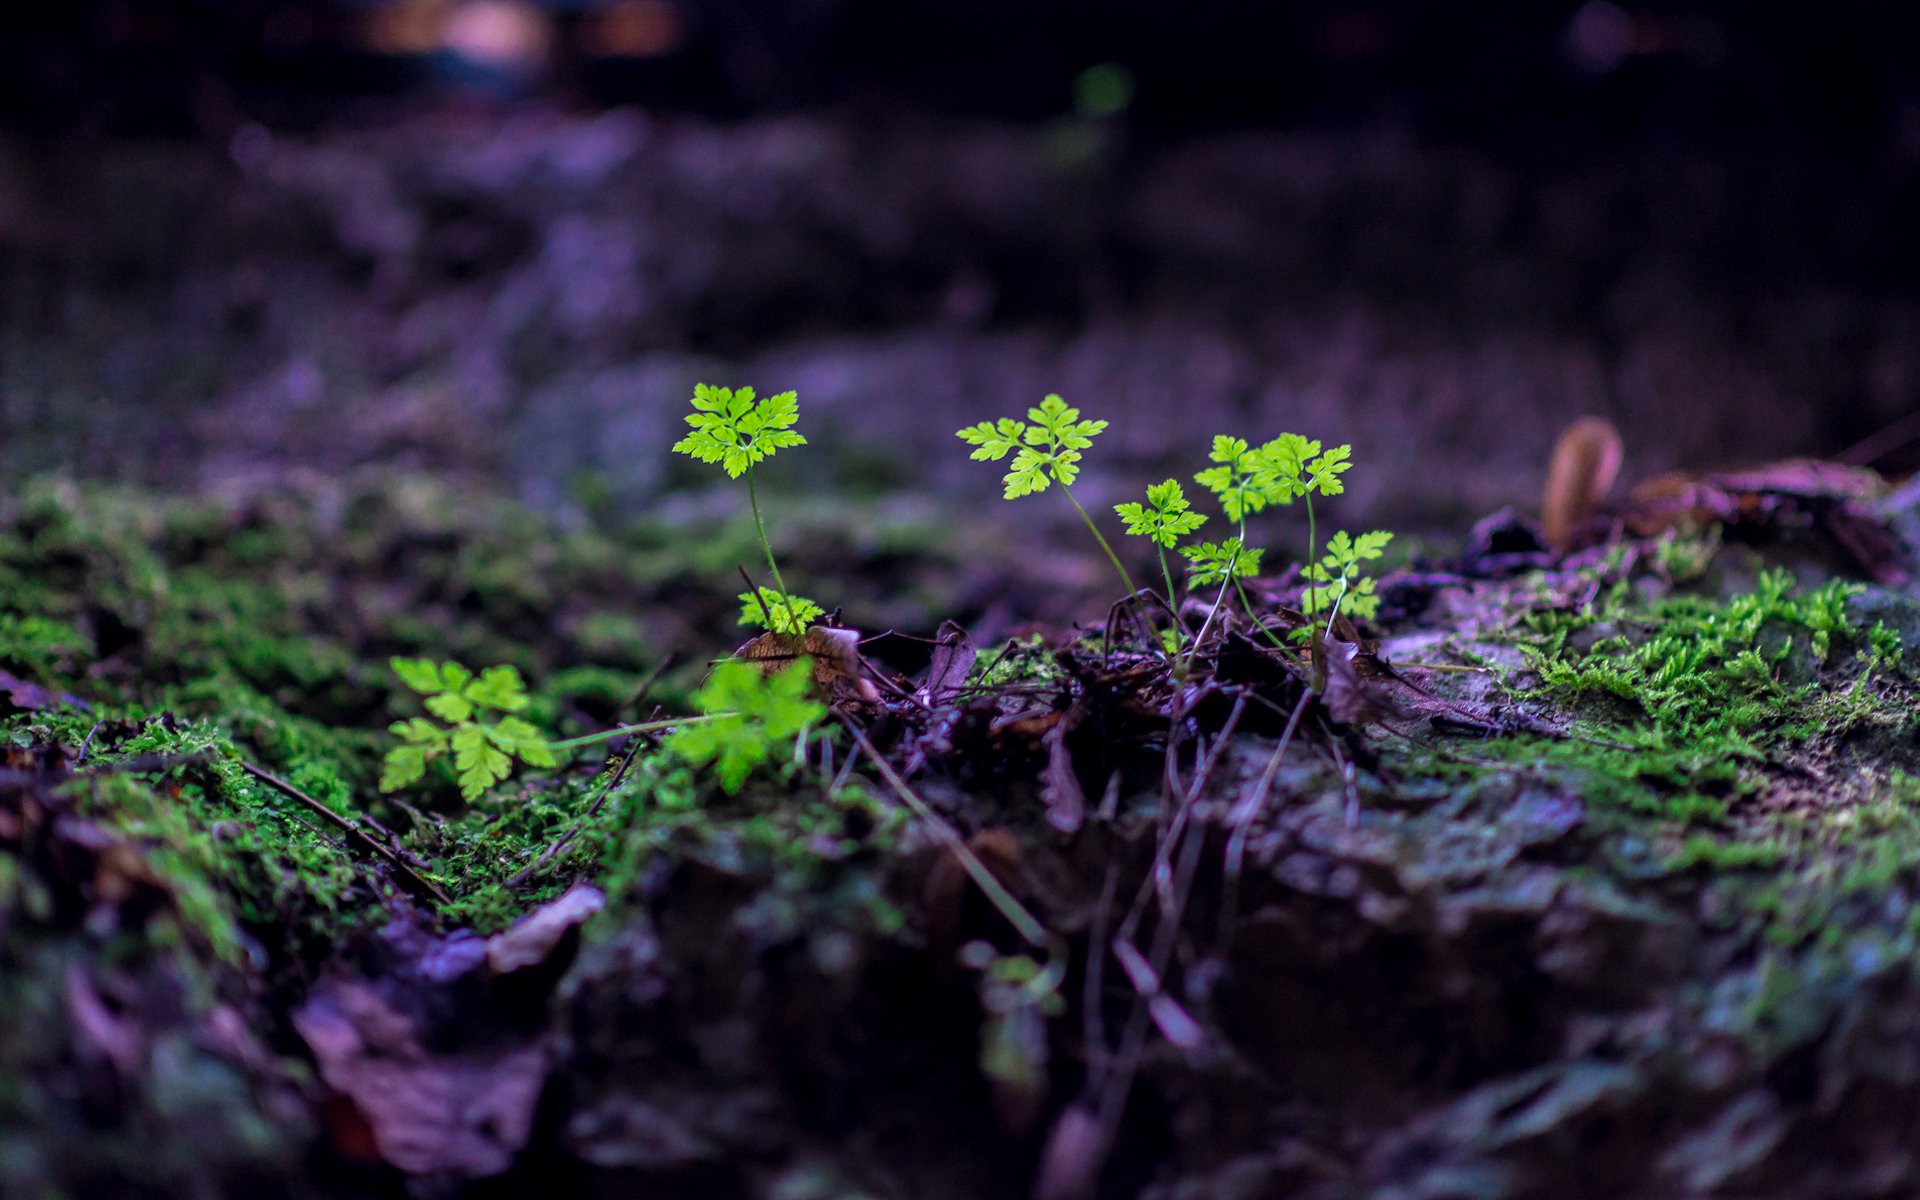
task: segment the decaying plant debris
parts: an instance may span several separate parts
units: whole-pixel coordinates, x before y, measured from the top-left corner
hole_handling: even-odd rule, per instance
[[[535,521],[393,480],[244,504],[178,503],[50,483],[0,505],[0,996],[0,1190],[9,1195],[507,1195],[531,1189],[644,1196],[1871,1197],[1920,1189],[1920,996],[1911,895],[1920,867],[1920,714],[1912,654],[1920,626],[1897,499],[1811,471],[1697,479],[1562,529],[1563,556],[1522,516],[1483,522],[1464,552],[1383,575],[1377,621],[1334,623],[1284,650],[1229,608],[1183,659],[1127,604],[1100,625],[975,644],[968,612],[926,614],[927,643],[876,635],[821,656],[832,734],[730,795],[638,734],[466,805],[451,783],[411,800],[377,800],[381,728],[409,702],[384,668],[394,654],[512,663],[528,681],[530,717],[565,737],[686,710],[733,605],[650,553],[647,530],[554,532]],[[1300,624],[1301,580],[1248,580],[1250,607],[1281,631]],[[882,570],[822,533],[811,576]],[[758,557],[755,530],[738,522],[711,536],[740,562]]]

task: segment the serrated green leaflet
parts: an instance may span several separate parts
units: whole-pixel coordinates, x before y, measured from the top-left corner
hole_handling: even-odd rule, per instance
[[[1106,420],[1082,420],[1080,410],[1068,405],[1058,394],[1050,394],[1036,407],[1029,409],[1027,423],[1011,418],[986,421],[955,431],[958,438],[975,447],[969,458],[978,461],[998,461],[1013,453],[1014,458],[1003,478],[1003,498],[1011,500],[1046,491],[1055,483],[1084,521],[1132,595],[1137,591],[1128,572],[1092,519],[1070,490],[1078,478],[1083,451],[1109,426]]]
[[[766,676],[757,665],[741,662],[724,662],[716,666],[695,697],[696,707],[711,720],[678,728],[664,742],[673,752],[695,766],[710,766],[724,791],[735,794],[750,775],[803,730],[819,722],[826,714],[825,706],[807,696],[812,682],[811,659],[802,658],[774,676]]]
[[[528,703],[522,678],[512,666],[491,667],[477,676],[460,663],[396,658],[390,664],[403,683],[423,696],[423,707],[446,724],[446,729],[421,716],[391,724],[389,731],[401,743],[386,752],[379,788],[389,793],[420,782],[432,761],[451,755],[462,795],[471,803],[510,774],[514,758],[531,767],[551,767],[557,762],[545,737],[529,723],[515,716],[493,718],[491,714],[520,712]]]
[[[791,390],[760,400],[752,387],[730,388],[697,384],[692,402],[695,411],[685,419],[694,430],[674,445],[674,450],[704,462],[720,464],[732,479],[746,475],[754,524],[775,586],[743,594],[742,624],[767,627],[783,633],[801,633],[824,613],[820,605],[791,593],[786,586],[768,540],[758,500],[753,467],[782,448],[807,444],[804,437],[791,428],[798,420],[797,394]]]

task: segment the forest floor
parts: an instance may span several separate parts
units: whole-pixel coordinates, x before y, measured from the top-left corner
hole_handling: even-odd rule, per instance
[[[1382,575],[1378,619],[1295,641],[1301,583],[1288,573],[1249,581],[1249,610],[1183,615],[1207,640],[1182,656],[1123,605],[1103,625],[1023,627],[1055,584],[932,512],[784,499],[775,547],[865,641],[826,657],[822,718],[731,791],[649,731],[565,754],[467,801],[448,772],[389,795],[377,790],[390,724],[421,712],[393,657],[516,667],[531,696],[522,716],[554,740],[692,712],[711,662],[734,651],[735,567],[759,560],[751,523],[735,516],[548,515],[415,476],[367,474],[234,499],[181,499],[55,478],[0,499],[0,1106],[0,1194],[30,1196],[596,1195],[806,1197],[1870,1197],[1920,1190],[1920,687],[1920,605],[1911,589],[1915,495],[1787,471],[1696,481],[1682,516],[1627,512],[1578,553],[1557,556],[1510,513]]]

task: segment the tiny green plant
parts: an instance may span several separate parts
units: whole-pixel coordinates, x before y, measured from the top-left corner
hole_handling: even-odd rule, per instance
[[[1263,551],[1246,547],[1242,538],[1235,535],[1218,543],[1208,542],[1181,548],[1180,554],[1188,560],[1190,577],[1194,586],[1207,586],[1218,583],[1220,588],[1196,639],[1196,648],[1217,616],[1229,587],[1239,587],[1242,578],[1258,573]]]
[[[1342,494],[1345,488],[1340,476],[1351,469],[1351,446],[1345,444],[1323,451],[1321,442],[1287,432],[1261,448],[1261,476],[1264,485],[1279,503],[1288,504],[1296,497],[1304,499],[1308,522],[1307,562],[1311,563],[1319,551],[1313,498],[1315,494],[1330,498]],[[1316,588],[1310,578],[1307,601],[1311,606]]]
[[[1391,535],[1379,533],[1363,535],[1361,539],[1329,544],[1323,556],[1318,538],[1314,496],[1333,497],[1345,492],[1341,476],[1352,468],[1350,444],[1324,448],[1321,442],[1296,433],[1284,433],[1255,449],[1241,438],[1217,435],[1209,458],[1215,465],[1196,474],[1195,481],[1215,494],[1228,518],[1236,522],[1244,541],[1246,517],[1274,505],[1291,505],[1295,499],[1304,499],[1308,522],[1307,587],[1302,610],[1310,615],[1344,606],[1352,615],[1369,616],[1378,610],[1372,580],[1357,580],[1359,561],[1378,557]],[[1257,562],[1249,569],[1225,573],[1235,586],[1250,617],[1254,617],[1250,600],[1237,580],[1257,570]],[[1219,549],[1201,562],[1218,560]],[[1206,578],[1209,582],[1221,573],[1211,570]]]
[[[424,698],[424,705],[440,723],[418,716],[390,725],[390,732],[401,741],[386,754],[380,788],[390,793],[420,781],[430,762],[451,753],[462,795],[471,803],[511,773],[514,758],[531,767],[553,767],[556,762],[552,747],[533,725],[513,714],[527,707],[524,683],[512,666],[495,666],[477,674],[458,663],[394,657],[390,665],[405,684]]]
[[[1115,552],[1070,489],[1079,474],[1082,452],[1109,424],[1104,420],[1081,420],[1079,409],[1069,406],[1058,394],[1049,394],[1038,407],[1029,409],[1027,423],[1011,418],[983,422],[957,431],[957,437],[975,447],[969,458],[978,461],[999,461],[1011,454],[1015,456],[1004,477],[1004,498],[1010,500],[1046,491],[1054,482],[1078,513],[1122,579],[1130,596],[1138,590]]]
[[[1176,648],[1185,636],[1177,616],[1178,598],[1165,550],[1175,547],[1181,538],[1193,532],[1207,521],[1205,515],[1192,511],[1179,482],[1170,478],[1157,485],[1148,485],[1146,505],[1135,502],[1116,504],[1115,511],[1122,519],[1129,535],[1147,537],[1156,547],[1163,573],[1169,610],[1175,614],[1174,630]]]
[[[695,411],[685,419],[693,430],[674,445],[673,450],[705,463],[721,465],[731,479],[746,476],[755,528],[775,586],[742,593],[742,624],[763,626],[781,634],[802,635],[823,610],[818,604],[797,596],[786,587],[768,540],[757,496],[754,467],[783,448],[806,444],[806,439],[792,428],[798,417],[797,395],[792,390],[760,399],[752,387],[728,388],[697,384],[692,402]]]
[[[1248,549],[1240,537],[1230,537],[1219,543],[1210,542],[1182,548],[1180,552],[1189,562],[1190,575],[1195,584],[1205,586],[1217,583],[1225,585],[1257,573],[1264,552],[1259,549]]]
[[[1352,617],[1371,618],[1377,615],[1379,604],[1375,579],[1359,575],[1365,562],[1380,558],[1394,535],[1385,531],[1369,531],[1355,538],[1340,530],[1327,543],[1325,556],[1305,569],[1311,583],[1328,585],[1324,590],[1310,588],[1302,604],[1306,615],[1329,612],[1328,625],[1342,608]]]
[[[665,739],[667,748],[694,766],[711,765],[721,787],[730,795],[737,793],[749,775],[774,756],[775,749],[799,736],[826,716],[826,707],[809,696],[812,683],[812,660],[802,657],[779,673],[769,676],[758,666],[742,660],[719,663],[694,697],[696,705],[706,720],[678,728]]]

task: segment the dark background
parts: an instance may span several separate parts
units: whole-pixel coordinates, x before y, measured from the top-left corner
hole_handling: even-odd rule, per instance
[[[502,483],[542,502],[564,502],[589,475],[634,498],[686,481],[663,451],[693,378],[798,388],[835,481],[887,489],[991,487],[949,438],[955,425],[1025,407],[1052,389],[1117,424],[1103,448],[1116,494],[1146,471],[1186,470],[1212,432],[1294,429],[1356,443],[1355,503],[1388,519],[1440,528],[1534,492],[1553,433],[1583,411],[1610,416],[1626,433],[1630,476],[1814,453],[1905,472],[1919,464],[1920,306],[1918,10],[1904,4],[1236,3],[776,0],[535,3],[112,2],[18,7],[0,20],[0,467],[73,470],[198,487],[397,463]]]

